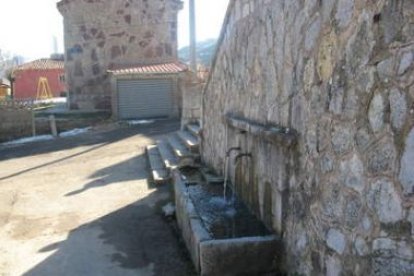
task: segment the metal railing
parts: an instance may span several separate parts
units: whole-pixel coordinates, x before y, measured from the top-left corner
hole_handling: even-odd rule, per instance
[[[36,107],[36,103],[34,99],[18,99],[20,100],[12,99],[0,99],[0,107],[10,108],[27,109],[32,109]]]

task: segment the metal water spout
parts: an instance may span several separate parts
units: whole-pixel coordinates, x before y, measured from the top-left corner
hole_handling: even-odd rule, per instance
[[[252,158],[252,154],[250,153],[241,153],[237,155],[234,160],[234,164],[238,164],[237,163],[241,158],[246,157]]]
[[[227,149],[225,157],[224,175],[224,176],[223,195],[225,203],[227,200],[227,194],[226,196],[227,190],[228,172],[228,166],[230,155],[232,151],[240,151],[241,149],[241,147],[229,147],[231,148]]]
[[[229,157],[232,151],[240,151],[241,149],[241,147],[233,147],[229,148],[226,152],[226,157]]]
[[[247,157],[251,159],[252,158],[252,154],[250,153],[240,153],[235,157],[234,162],[235,166],[237,167],[239,160],[240,160],[244,157]],[[233,188],[234,189],[233,192],[233,198],[235,199],[235,197],[237,193],[237,188],[236,190],[237,185],[238,184],[234,183]],[[233,200],[234,203],[235,200],[234,200]]]

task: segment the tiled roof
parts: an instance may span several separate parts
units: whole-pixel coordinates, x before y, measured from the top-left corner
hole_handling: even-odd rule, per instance
[[[0,85],[3,86],[10,86],[10,81],[9,80],[4,78],[0,78]]]
[[[29,70],[39,70],[58,69],[64,69],[64,62],[65,61],[61,60],[46,59],[41,59],[37,60],[27,63],[21,65],[14,69],[14,71]]]
[[[119,66],[107,71],[115,75],[141,74],[174,74],[186,71],[189,69],[185,64],[177,62],[170,62],[172,63],[155,64],[147,65],[125,66]]]

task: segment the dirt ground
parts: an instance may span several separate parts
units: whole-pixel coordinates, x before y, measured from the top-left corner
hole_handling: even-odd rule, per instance
[[[113,127],[101,128],[80,136],[5,148],[0,149],[0,275],[181,275],[193,275],[194,271],[186,253],[170,223],[160,214],[160,206],[172,200],[170,186],[152,187],[147,180],[146,159],[144,153],[144,146],[152,143],[162,135],[179,128],[178,122],[160,121],[155,124],[130,127]]]

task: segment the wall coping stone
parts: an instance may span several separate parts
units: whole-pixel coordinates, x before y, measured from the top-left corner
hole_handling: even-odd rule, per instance
[[[232,127],[249,133],[255,136],[258,136],[270,142],[288,147],[294,147],[297,143],[298,137],[298,133],[296,130],[278,125],[274,124],[263,124],[244,118],[238,117],[230,114],[226,114],[224,119],[227,124]]]

